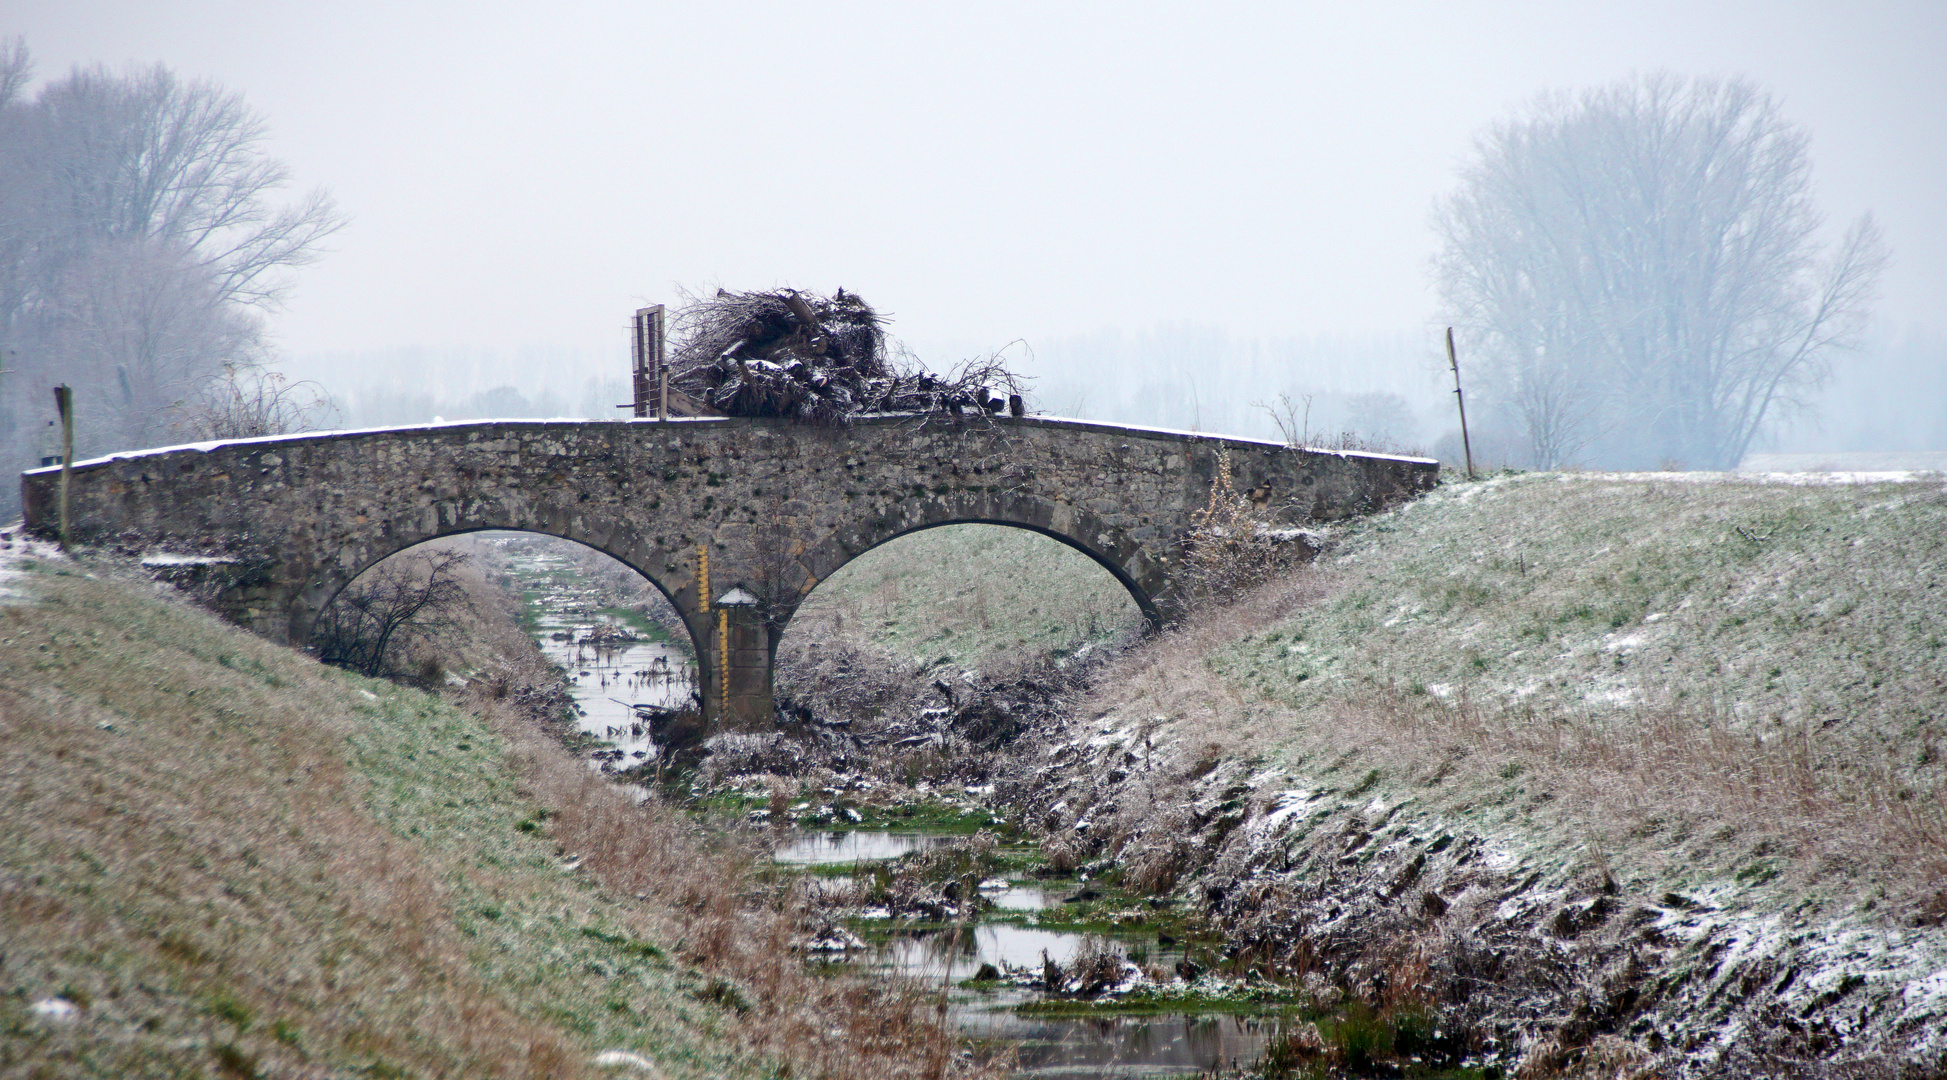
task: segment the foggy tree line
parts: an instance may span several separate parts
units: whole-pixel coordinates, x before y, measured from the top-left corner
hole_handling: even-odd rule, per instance
[[[1542,100],[1483,132],[1453,194],[1437,206],[1435,280],[1460,338],[1479,426],[1475,447],[1516,465],[1729,467],[1808,397],[1861,331],[1885,252],[1871,218],[1862,218],[1826,253],[1811,195],[1808,138],[1767,95],[1742,80],[1686,80],[1660,74]],[[30,93],[34,68],[24,43],[0,42],[0,443],[11,469],[39,464],[57,381],[78,387],[78,456],[194,438],[263,434],[317,423],[324,389],[269,374],[263,318],[289,283],[284,271],[308,261],[341,220],[323,193],[284,199],[289,172],[264,152],[265,124],[237,95],[160,67],[80,67]],[[1290,428],[1316,443],[1335,443],[1349,430],[1376,447],[1447,451],[1452,419],[1435,324],[1392,336],[1248,338],[1183,321],[1140,331],[1046,340],[1009,363],[1036,378],[1031,397],[1047,413],[1278,439]],[[628,395],[621,336],[614,356],[482,356],[329,358],[342,421],[358,427],[509,416],[615,417]],[[0,511],[18,499],[10,483],[0,486]],[[1947,417],[1913,422],[1947,431]]]
[[[1438,385],[1445,363],[1434,354],[1434,333],[1253,339],[1206,325],[1179,322],[1141,331],[1066,337],[1004,351],[1009,367],[1032,378],[1028,395],[1035,410],[1059,416],[1274,439],[1283,437],[1269,410],[1282,395],[1296,402],[1315,442],[1333,441],[1349,429],[1374,444],[1397,449],[1424,448],[1450,417],[1452,396]],[[333,401],[345,426],[363,427],[488,418],[618,417],[631,397],[625,341],[610,352],[526,349],[512,352],[414,347],[291,358],[307,371],[331,371]],[[921,357],[931,368],[951,367],[968,354],[930,346]]]
[[[77,388],[77,457],[201,435],[233,419],[224,409],[256,410],[258,420],[305,404],[291,386],[264,379],[264,311],[276,304],[287,284],[283,270],[307,262],[342,221],[323,192],[283,202],[289,171],[265,153],[265,124],[238,96],[206,81],[183,81],[161,64],[114,71],[100,65],[81,67],[29,94],[34,64],[24,41],[0,42],[0,358],[0,441],[11,469],[38,465],[53,405],[49,387],[62,381]],[[10,484],[0,499],[18,500]]]
[[[1353,432],[1374,448],[1423,451],[1446,420],[1446,401],[1438,386],[1430,333],[1242,337],[1213,326],[1181,322],[1132,333],[1103,333],[1040,343],[1020,363],[1021,370],[1034,376],[1033,395],[1039,407],[1057,415],[1268,439],[1284,439],[1283,427],[1293,427],[1301,441],[1320,446]],[[1295,416],[1284,418],[1281,398],[1294,404]]]
[[[1947,451],[1947,336],[1915,327],[1899,333],[1884,328],[1870,335],[1856,355],[1835,366],[1833,378],[1821,396],[1819,413],[1792,418],[1777,441],[1777,448],[1807,453]]]

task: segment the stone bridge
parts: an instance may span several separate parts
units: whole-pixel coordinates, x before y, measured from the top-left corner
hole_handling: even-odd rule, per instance
[[[681,614],[695,646],[706,719],[735,727],[770,723],[772,660],[790,616],[813,588],[860,554],[910,531],[956,523],[989,523],[1031,529],[1083,551],[1123,583],[1152,624],[1169,620],[1183,605],[1185,542],[1227,457],[1235,490],[1257,504],[1259,516],[1294,526],[1370,512],[1427,490],[1437,481],[1437,463],[1422,459],[1296,449],[1279,444],[1046,418],[885,416],[834,428],[745,418],[596,421],[493,421],[252,439],[115,455],[74,465],[70,497],[73,540],[146,555],[188,555],[219,571],[209,588],[220,613],[271,639],[305,646],[320,612],[358,575],[387,556],[438,537],[479,530],[526,530],[578,541],[620,560],[655,583]],[[23,475],[26,524],[44,536],[56,528],[59,467]]]

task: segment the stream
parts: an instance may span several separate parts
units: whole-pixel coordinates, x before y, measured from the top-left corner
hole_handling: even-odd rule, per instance
[[[530,627],[542,652],[566,672],[582,731],[611,745],[603,756],[626,767],[654,757],[654,744],[633,706],[672,707],[685,703],[695,691],[695,669],[687,650],[673,641],[664,629],[631,612],[603,606],[599,591],[590,586],[574,561],[546,545],[521,536],[507,538],[490,536],[486,542],[495,546],[521,585]]]
[[[1014,1051],[1017,1075],[1061,1080],[1190,1075],[1221,1065],[1227,1067],[1255,1062],[1276,1029],[1277,1017],[1227,1014],[1100,1013],[1082,1018],[1021,1015],[1016,1007],[1045,999],[1042,992],[1020,988],[974,989],[960,985],[987,964],[1001,970],[1038,970],[1046,959],[1065,966],[1088,945],[1111,945],[1128,957],[1170,969],[1184,954],[1160,946],[1153,930],[1088,934],[1032,925],[1036,913],[1058,908],[1082,883],[1006,881],[981,888],[995,909],[964,929],[883,921],[890,937],[851,964],[949,985],[949,1009],[964,1034],[984,1044]],[[782,863],[810,868],[865,868],[872,863],[966,837],[915,831],[796,831],[779,841],[774,858]]]
[[[999,970],[1040,970],[1045,959],[1065,965],[1086,946],[1117,948],[1127,958],[1169,970],[1183,955],[1160,945],[1154,928],[1089,934],[1034,925],[1080,886],[1074,881],[1009,880],[984,882],[981,891],[994,907],[977,921],[960,929],[866,916],[852,924],[874,944],[829,962],[949,984],[949,1011],[965,1034],[991,1050],[1013,1053],[1017,1075],[1062,1080],[1184,1075],[1256,1061],[1279,1022],[1275,1016],[1098,1012],[1084,1017],[1024,1016],[1016,1007],[1043,999],[1039,991],[1009,986],[976,989],[960,985],[988,965]],[[623,609],[607,608],[571,558],[525,539],[491,539],[522,587],[530,628],[543,652],[566,671],[582,730],[608,745],[595,758],[625,767],[653,759],[656,747],[632,706],[679,706],[694,693],[695,676],[689,653],[648,620]],[[773,859],[835,885],[847,880],[842,871],[867,872],[873,865],[966,837],[922,830],[835,830],[781,829]]]

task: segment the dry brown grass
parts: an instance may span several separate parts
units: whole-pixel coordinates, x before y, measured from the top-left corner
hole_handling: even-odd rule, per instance
[[[722,981],[722,995],[735,999],[733,1027],[737,1040],[800,1075],[845,1079],[929,1077],[965,1073],[967,1063],[955,1057],[959,1039],[938,1008],[938,993],[914,983],[819,976],[808,970],[796,944],[819,920],[807,907],[801,886],[767,883],[755,870],[767,853],[763,836],[709,828],[689,814],[653,798],[642,803],[561,753],[557,745],[508,716],[500,720],[535,797],[554,810],[547,829],[604,887],[646,901],[638,935],[677,942],[679,958]]]
[[[108,563],[54,564],[9,583],[31,598],[0,607],[0,795],[8,809],[0,856],[0,1070],[15,1075],[576,1077],[600,1050],[640,1053],[668,1077],[732,1077],[764,1073],[865,1078],[966,1072],[930,998],[810,976],[792,946],[801,902],[752,873],[751,849],[656,803],[637,808],[515,711],[521,695],[494,691],[532,677],[513,656],[475,658],[506,669],[475,684],[476,708],[329,669],[156,596]],[[57,995],[82,1006],[73,1022],[43,1020],[28,1006]]]
[[[1639,708],[1620,718],[1562,718],[1472,703],[1409,702],[1398,696],[1376,696],[1341,713],[1335,733],[1404,749],[1389,756],[1403,779],[1446,779],[1487,789],[1518,780],[1524,798],[1548,792],[1560,815],[1580,825],[1597,848],[1661,850],[1673,865],[1725,856],[1788,862],[1798,884],[1836,873],[1853,883],[1898,885],[1922,906],[1947,875],[1947,785],[1916,786],[1903,767],[1912,749],[1847,738],[1804,724],[1776,733],[1752,734],[1722,715],[1677,704]],[[1759,863],[1747,863],[1747,878],[1777,876]]]
[[[451,917],[450,866],[361,807],[366,780],[351,772],[342,746],[362,727],[317,666],[148,599],[131,604],[117,586],[71,578],[46,583],[41,605],[0,609],[0,795],[8,809],[0,899],[6,1039],[0,1069],[49,1075],[185,1075],[203,1069],[234,1074],[325,1075],[350,1063],[427,1075],[575,1076],[586,1056],[557,1029],[513,1008],[483,982]],[[86,1005],[84,1020],[68,1026],[37,1024],[24,1017],[26,1001],[57,994]]]
[[[1225,678],[1210,667],[1209,658],[1247,635],[1285,619],[1325,597],[1333,586],[1328,578],[1301,567],[1247,590],[1228,603],[1206,605],[1106,664],[1093,681],[1096,690],[1083,704],[1086,715],[1168,719],[1192,756],[1241,750],[1231,739],[1240,733],[1237,725],[1259,714],[1261,694]]]
[[[1314,784],[1348,784],[1376,769],[1390,801],[1408,797],[1431,813],[1460,814],[1488,834],[1572,847],[1654,880],[1721,878],[1744,886],[1821,884],[1835,900],[1892,892],[1903,915],[1921,923],[1947,916],[1947,776],[1940,757],[1947,740],[1947,656],[1938,622],[1947,503],[1936,484],[1817,488],[1539,477],[1443,492],[1424,505],[1355,525],[1332,557],[1198,616],[1125,657],[1099,679],[1087,714],[1161,719],[1154,737],[1175,741],[1183,768],[1218,753],[1281,764]],[[1137,873],[1166,880],[1177,859],[1162,850],[1133,852]],[[1159,787],[1154,814],[1168,815],[1174,796]]]

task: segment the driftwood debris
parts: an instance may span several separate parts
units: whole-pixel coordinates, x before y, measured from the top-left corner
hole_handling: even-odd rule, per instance
[[[675,414],[794,418],[817,423],[842,424],[854,416],[886,413],[1025,414],[1019,382],[995,357],[969,362],[947,377],[889,358],[883,319],[860,296],[840,290],[828,297],[789,289],[765,292],[717,292],[714,296],[694,299],[675,313],[671,405]]]

